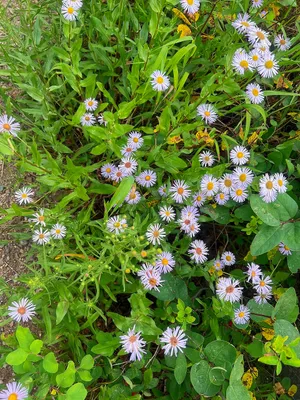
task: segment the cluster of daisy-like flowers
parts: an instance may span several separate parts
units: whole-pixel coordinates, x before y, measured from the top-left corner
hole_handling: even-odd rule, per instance
[[[277,75],[279,70],[279,66],[274,54],[271,49],[272,44],[270,40],[270,34],[264,30],[259,28],[250,18],[249,14],[245,13],[246,14],[239,14],[236,20],[232,24],[235,29],[240,33],[245,35],[251,48],[249,53],[243,48],[238,49],[235,53],[232,62],[232,66],[239,74],[243,75],[248,71],[253,72],[257,70],[259,75],[263,78],[271,78]],[[246,94],[250,101],[255,104],[259,104],[263,102],[264,98],[263,90],[257,82],[247,84],[246,90]],[[283,52],[291,46],[290,40],[279,33],[274,40],[274,46]],[[262,5],[257,2],[256,7]]]
[[[104,118],[102,113],[100,113],[97,117],[91,112],[94,112],[97,108],[99,103],[96,99],[92,98],[89,98],[84,101],[84,104],[86,109],[86,113],[81,117],[80,121],[82,126],[92,126],[96,124],[97,121],[100,125],[105,125],[106,127],[107,123]]]
[[[272,297],[272,281],[270,277],[263,274],[259,265],[251,263],[247,265],[248,270],[244,273],[247,275],[247,282],[251,282],[252,285],[256,292],[254,299],[256,303],[261,304],[267,303]],[[242,298],[243,289],[240,285],[240,281],[230,277],[221,277],[216,284],[216,293],[220,299],[233,303],[240,302]],[[242,304],[234,310],[234,321],[236,324],[243,325],[249,322],[251,313],[249,307]]]
[[[63,0],[61,10],[62,15],[66,20],[70,21],[74,21],[77,19],[80,8],[81,9],[83,5],[83,1],[81,0]]]
[[[39,229],[34,230],[32,240],[36,243],[42,245],[48,243],[52,237],[54,239],[63,239],[66,235],[66,227],[59,223],[52,225],[49,229],[43,230],[44,227],[46,227],[46,218],[45,214],[44,209],[40,209],[38,212],[33,214],[33,218],[29,219],[32,223],[33,221],[36,225],[40,226]],[[15,193],[15,199],[19,205],[23,205],[29,204],[33,202],[34,191],[28,187],[24,187]]]
[[[20,125],[18,122],[17,123],[13,117],[10,117],[5,114],[1,115],[0,116],[0,133],[8,133],[14,136],[15,137],[17,137],[20,130]]]
[[[168,327],[163,333],[159,339],[162,344],[164,344],[163,349],[165,355],[173,356],[173,355],[177,357],[178,351],[183,352],[183,350],[186,346],[188,338],[182,329],[178,326],[174,328]],[[130,354],[130,361],[134,361],[142,359],[143,354],[146,354],[145,347],[147,343],[141,337],[141,332],[137,332],[134,325],[133,328],[128,330],[127,334],[120,337],[122,346],[124,351],[128,354]]]

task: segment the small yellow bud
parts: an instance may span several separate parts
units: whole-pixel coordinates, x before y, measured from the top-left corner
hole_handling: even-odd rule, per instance
[[[126,268],[125,271],[126,274],[128,274],[132,271],[128,268]]]

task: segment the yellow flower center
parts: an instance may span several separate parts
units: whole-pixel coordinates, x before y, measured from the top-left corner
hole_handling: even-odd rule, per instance
[[[270,190],[271,189],[273,188],[273,183],[270,181],[269,180],[266,184],[266,188]]]
[[[146,181],[149,181],[151,179],[150,175],[146,175],[145,178]]]
[[[93,101],[89,101],[88,104],[88,106],[91,106],[95,103]]]
[[[245,182],[247,178],[247,175],[244,173],[242,173],[239,178],[241,182]]]
[[[136,335],[132,335],[131,337],[130,335],[129,342],[132,343],[136,342],[137,338]]]
[[[152,286],[156,286],[157,284],[157,280],[156,279],[152,277],[152,278],[149,279],[149,284]]]
[[[208,117],[212,114],[208,111],[205,111],[204,114],[207,118]]]
[[[159,76],[159,78],[158,76],[156,80],[158,84],[162,84],[164,81],[163,77],[161,76]]]
[[[253,55],[252,57],[253,61],[258,61],[259,58],[258,55]]]
[[[170,211],[166,211],[165,214],[165,215],[169,217],[171,215]]]
[[[242,152],[238,152],[237,154],[237,158],[241,159],[242,157],[243,159],[244,153]]]
[[[263,287],[266,285],[264,281],[260,281],[260,286]]]
[[[55,232],[56,234],[60,234],[61,232],[61,230],[60,229],[56,229]]]
[[[143,258],[147,256],[147,252],[145,251],[141,251],[141,255]]]
[[[68,7],[67,11],[69,14],[73,14],[74,12],[74,8],[72,7]]]
[[[280,43],[282,45],[286,44],[286,42],[283,38],[282,40],[281,38]]]
[[[120,222],[115,222],[114,225],[115,228],[119,228],[121,226]]]
[[[209,162],[207,161],[210,161],[210,157],[209,156],[205,156],[204,160],[205,158],[205,161]]]
[[[170,339],[170,342],[171,346],[177,346],[178,342],[178,339],[176,337],[172,336]],[[190,5],[191,0],[187,0]]]
[[[39,235],[39,239],[44,239],[45,237],[46,236],[42,233],[40,234]]]
[[[202,249],[200,248],[196,248],[196,250],[195,250],[198,255],[201,255],[202,253]]]
[[[25,193],[21,193],[23,194],[21,195],[22,199],[25,199],[29,196]]]
[[[157,230],[153,231],[153,236],[156,238],[160,237],[159,236],[159,232],[160,231]]]
[[[257,31],[256,33],[257,37],[261,40],[264,40],[265,39],[265,35],[260,31]]]
[[[291,250],[290,249],[288,246],[284,245],[284,249],[287,251]]]
[[[269,60],[265,62],[265,66],[268,70],[269,69],[273,68],[274,64],[272,60]]]
[[[225,197],[226,196],[222,193],[221,192],[220,196],[219,196],[222,201]]]
[[[245,69],[247,69],[249,66],[249,64],[247,60],[243,60],[240,62],[240,66]]]
[[[180,188],[178,188],[177,192],[180,196],[181,195],[184,193],[184,190],[181,186]]]
[[[139,139],[136,137],[134,137],[133,140],[134,143],[138,143]]]
[[[45,217],[41,215],[41,216],[38,217],[38,221],[41,222],[43,222],[45,219]]]
[[[231,261],[231,256],[229,255],[227,255],[226,258],[227,261]]]
[[[254,271],[251,272],[251,277],[255,277],[256,276],[256,272]]]
[[[226,187],[231,187],[232,185],[232,181],[229,179],[225,179],[224,184]]]
[[[24,307],[19,307],[17,311],[19,314],[24,315],[26,312],[26,308]]]
[[[169,263],[168,259],[167,258],[163,258],[161,261],[164,266],[168,265]]]
[[[242,25],[246,27],[249,27],[251,25],[246,21],[242,21],[241,24]]]
[[[106,172],[109,173],[111,172],[111,168],[109,166],[107,169],[106,167]]]
[[[202,199],[202,197],[201,196],[197,196],[196,200],[197,198],[197,201],[201,201]]]
[[[86,116],[85,119],[86,121],[90,121],[90,117],[88,116]]]
[[[207,185],[207,190],[212,190],[214,187],[214,183],[213,182],[209,182]]]
[[[245,312],[241,312],[243,311],[239,312],[238,316],[241,318],[243,318],[245,316]]]
[[[252,88],[252,93],[254,96],[258,96],[259,94],[259,93],[258,89],[254,88],[253,90]]]
[[[243,190],[241,189],[237,189],[236,191],[236,195],[239,196],[241,196],[243,194]]]
[[[5,130],[10,130],[11,128],[10,124],[6,123],[5,124],[4,122],[3,127]]]
[[[279,179],[277,182],[279,186],[282,186],[283,185],[283,181]]]

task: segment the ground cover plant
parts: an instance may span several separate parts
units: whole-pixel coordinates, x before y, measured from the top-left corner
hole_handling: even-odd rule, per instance
[[[299,132],[299,69],[300,49],[299,8],[294,0],[266,1],[126,0],[88,1],[74,0],[33,2],[28,0],[1,6],[1,80],[0,153],[3,161],[14,163],[22,174],[34,177],[33,185],[16,182],[10,208],[1,208],[0,224],[14,226],[12,238],[32,243],[27,259],[27,270],[13,287],[4,280],[0,280],[1,292],[7,301],[1,306],[2,326],[13,326],[12,332],[1,336],[2,342],[0,364],[12,366],[13,378],[1,386],[0,399],[11,400],[34,399],[153,399],[170,400],[206,398],[236,400],[297,398],[297,389],[291,371],[300,367],[299,296],[300,217],[299,206]]]

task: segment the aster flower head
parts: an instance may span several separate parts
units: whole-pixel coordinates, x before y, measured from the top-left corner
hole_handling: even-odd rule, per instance
[[[175,262],[174,258],[170,252],[162,252],[162,253],[157,255],[156,266],[157,267],[160,274],[165,274],[172,271],[175,266]]]
[[[61,224],[57,223],[52,227],[50,232],[51,236],[55,239],[61,239],[65,237],[67,231],[65,226]]]
[[[85,100],[84,103],[87,111],[95,111],[97,109],[98,105],[98,101],[96,99],[92,98],[89,98]]]
[[[41,228],[38,230],[34,230],[32,238],[33,242],[38,243],[36,244],[42,245],[46,244],[50,241],[51,235],[50,237],[50,232],[47,230],[43,231],[43,229]]]
[[[206,195],[202,192],[200,191],[196,193],[193,196],[193,201],[194,205],[198,207],[202,206],[205,202],[206,198]]]
[[[157,176],[155,171],[149,170],[144,170],[140,175],[136,177],[136,182],[142,186],[145,187],[151,187],[155,185],[157,180]]]
[[[254,288],[258,293],[259,294],[267,294],[272,292],[272,281],[270,277],[261,275],[262,276],[257,277],[253,282]]]
[[[262,275],[262,270],[261,272],[260,266],[254,263],[248,263],[247,266],[248,270],[245,273],[248,277],[247,281],[250,282],[248,281],[252,280],[252,282],[257,279]]]
[[[198,218],[200,214],[197,208],[198,207],[192,206],[185,206],[181,211],[180,216],[181,214],[181,219],[186,219],[186,218],[190,219],[194,221]]]
[[[103,113],[101,113],[97,118],[97,120],[100,125],[104,125],[105,126],[107,125],[107,121],[105,119],[103,115]]]
[[[39,212],[33,214],[33,218],[30,220],[36,224],[34,225],[39,225],[46,226],[44,213],[44,209],[40,209]]]
[[[128,144],[124,145],[121,149],[121,154],[125,156],[125,157],[129,157],[130,156],[137,150],[135,146]]]
[[[232,175],[233,181],[235,186],[241,186],[245,188],[251,184],[253,180],[254,176],[253,172],[248,168],[246,167],[236,167],[233,172]],[[231,189],[233,190],[236,188],[234,187]]]
[[[90,113],[87,113],[83,115],[80,120],[82,126],[91,126],[95,124],[96,123],[96,119],[94,115]]]
[[[260,86],[259,84],[251,83],[246,86],[246,94],[249,99],[251,103],[255,104],[259,104],[263,102],[264,100],[264,96],[263,91]]]
[[[205,175],[204,175],[201,181],[201,188],[202,192],[204,192],[206,196],[212,196],[218,192],[219,188],[219,184],[218,180],[211,175],[207,174]]]
[[[229,194],[228,194],[224,192],[221,192],[217,194],[214,199],[215,199],[215,202],[219,205],[225,205],[229,199],[229,197],[230,199]]]
[[[188,251],[188,252],[190,255],[192,260],[195,261],[196,264],[201,264],[207,261],[207,256],[209,252],[207,247],[205,243],[201,240],[196,240],[191,243],[190,248]]]
[[[126,227],[127,229],[127,223],[126,218],[123,217],[119,215],[117,215],[109,218],[106,225],[108,230],[111,232],[113,232],[115,234],[119,234],[125,230]]]
[[[240,307],[234,310],[234,323],[239,325],[243,325],[248,323],[250,319],[250,311],[248,307],[243,305],[240,305]]]
[[[162,229],[160,224],[153,224],[148,227],[146,234],[148,241],[154,245],[158,244],[159,245],[166,235],[165,231],[163,228]]]
[[[5,114],[0,116],[0,132],[3,133],[9,133],[15,137],[19,136],[17,134],[20,130],[20,124],[14,121],[16,120],[12,117],[9,117]]]
[[[189,226],[185,229],[185,233],[190,237],[193,238],[200,230],[200,225],[196,222],[192,222],[192,223],[188,225]]]
[[[252,7],[256,8],[260,8],[263,4],[264,0],[252,0]]]
[[[23,298],[19,301],[14,301],[11,306],[8,307],[8,311],[9,311],[8,315],[14,320],[18,322],[26,322],[32,319],[32,316],[36,314],[35,311],[35,306],[30,300],[26,298]]]
[[[104,178],[108,179],[112,179],[113,174],[116,172],[117,168],[111,163],[107,163],[101,167],[101,174]]]
[[[282,242],[278,245],[278,248],[279,252],[283,255],[292,255],[292,252],[290,248]]]
[[[221,261],[223,262],[225,266],[230,266],[234,265],[236,260],[235,256],[232,252],[228,251],[227,251],[223,253],[221,257]]]
[[[128,354],[131,354],[130,358],[130,362],[131,361],[141,360],[143,354],[146,354],[146,351],[144,349],[146,345],[146,343],[141,337],[141,332],[135,332],[135,324],[132,329],[129,329],[126,335],[124,335],[120,336],[120,338],[123,350]]]
[[[230,194],[233,200],[239,203],[241,203],[245,201],[247,199],[248,195],[247,189],[242,185],[235,185],[235,187],[231,190]]]
[[[275,177],[271,175],[267,174],[265,174],[260,180],[259,182],[260,192],[259,191],[260,196],[264,202],[269,203],[270,203],[275,201],[277,197],[277,193],[275,181]]]
[[[213,266],[216,271],[220,271],[220,270],[224,269],[225,265],[224,265],[223,261],[219,260],[221,259],[216,259],[214,262]]]
[[[185,12],[190,14],[194,14],[197,12],[198,12],[200,5],[200,1],[198,0],[180,0],[181,5],[184,11]]]
[[[6,389],[5,389],[0,392],[0,399],[3,400],[23,400],[28,398],[28,390],[23,386],[19,383],[15,382],[11,382],[11,383],[6,384]]]
[[[242,294],[243,289],[239,286],[240,282],[238,280],[231,278],[223,278],[218,281],[218,282],[216,286],[216,292],[219,298],[225,301],[228,301],[232,303],[239,301],[240,301]]]
[[[176,215],[173,207],[171,206],[162,206],[159,210],[159,214],[163,221],[170,222],[174,220]]]
[[[153,90],[158,91],[164,91],[168,89],[170,85],[170,81],[168,76],[166,74],[159,70],[157,70],[153,72],[151,76],[151,83]]]
[[[207,124],[212,124],[217,120],[218,116],[216,111],[214,107],[210,104],[202,104],[197,107],[197,115],[201,117]]]
[[[253,72],[254,68],[252,61],[249,55],[243,50],[244,51],[237,50],[234,55],[232,62],[232,66],[239,74],[244,75],[245,72],[249,71]]]
[[[141,133],[140,133],[136,131],[131,131],[129,134],[127,145],[134,147],[137,149],[141,148],[144,142],[144,140],[142,137]]]
[[[185,334],[182,329],[178,326],[177,327],[172,329],[173,328],[168,327],[163,333],[160,339],[161,344],[162,343],[167,343],[161,348],[164,350],[164,354],[177,357],[178,353],[178,351],[183,352],[182,348],[183,349],[186,348],[187,340],[188,340]]]
[[[275,37],[274,43],[277,48],[283,51],[284,51],[290,48],[291,46],[291,42],[289,38],[284,38],[284,36],[280,34]]]
[[[224,193],[229,194],[230,192],[230,191],[234,185],[233,177],[232,174],[226,173],[219,180],[219,190]]]
[[[162,197],[167,197],[168,193],[167,185],[165,184],[163,185],[161,185],[158,190],[159,195]]]
[[[270,50],[270,46],[260,43],[255,43],[253,46],[253,51],[258,51],[261,57],[260,57],[258,61],[257,59],[258,63],[262,60],[262,57],[266,54],[271,52]],[[258,65],[257,63],[256,67]]]
[[[115,182],[119,182],[123,180],[126,175],[119,167],[115,167],[113,171],[112,172],[111,177],[110,179]]]
[[[199,158],[200,162],[203,167],[209,167],[213,165],[215,161],[214,158],[214,157],[210,151],[205,151],[201,153],[200,152]]]
[[[233,27],[240,33],[245,33],[249,31],[250,29],[255,27],[257,25],[252,21],[251,20],[249,14],[245,13],[246,14],[240,14],[242,13],[238,14],[237,18],[232,24]]]
[[[272,53],[268,52],[264,54],[264,55],[259,63],[257,68],[260,75],[265,78],[271,78],[277,75],[279,70],[279,66],[277,60],[276,62],[275,57]]]
[[[15,192],[15,196],[14,194],[16,200],[19,205],[32,203],[33,201],[32,195],[33,197],[34,195],[34,193],[32,189],[28,187],[23,187],[23,188]]]
[[[83,4],[82,1],[83,0],[63,0],[63,4],[64,4],[68,6],[73,6],[77,8],[75,9],[77,9],[81,8]]]
[[[274,178],[274,186],[278,193],[285,193],[287,190],[287,186],[288,182],[285,176],[281,173],[275,173]]]
[[[271,292],[266,292],[268,293],[258,293],[258,294],[254,296],[254,301],[259,304],[266,304],[272,297],[272,296]]]
[[[136,204],[141,200],[141,194],[137,191],[135,186],[133,186],[133,187],[128,194],[125,199],[125,203],[126,202],[131,205]]]
[[[125,157],[121,159],[121,162],[119,166],[120,170],[124,173],[125,176],[129,176],[133,174],[136,170],[138,165],[137,161],[132,157],[130,155],[129,157]]]
[[[254,49],[250,51],[249,56],[252,62],[253,67],[255,68],[259,65],[258,64],[262,57],[261,51],[257,48],[254,48]]]
[[[248,150],[243,146],[237,145],[239,146],[235,146],[230,152],[230,158],[233,164],[236,165],[242,165],[246,164],[249,160],[250,158],[250,154]]]
[[[152,266],[152,265],[148,263],[144,263],[140,271],[138,271],[138,275],[140,278],[141,282],[146,290],[154,290],[159,291],[159,287],[161,286],[164,281],[161,278],[161,274],[156,266]]]
[[[180,180],[175,180],[171,186],[169,191],[170,191],[172,199],[175,200],[176,203],[182,203],[190,196],[191,192],[191,191],[188,186],[184,181]]]
[[[247,38],[252,45],[254,45],[258,43],[261,45],[269,47],[271,44],[271,43],[268,38],[269,37],[269,33],[255,26],[255,27],[250,29],[248,33],[247,31]]]
[[[69,21],[75,21],[78,15],[78,13],[79,7],[76,7],[71,5],[67,5],[63,3],[61,10],[61,12],[64,18]]]
[[[183,215],[182,215],[178,222],[179,222],[180,226],[180,230],[186,233],[190,236],[192,237],[200,230],[200,226],[199,225],[196,221],[196,218],[193,216],[188,216],[185,214]]]

